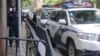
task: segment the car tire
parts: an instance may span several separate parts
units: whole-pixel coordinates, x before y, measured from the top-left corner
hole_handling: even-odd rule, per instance
[[[68,53],[68,56],[79,56],[77,54],[75,45],[73,41],[70,41],[68,44],[67,51],[68,51],[67,55]]]

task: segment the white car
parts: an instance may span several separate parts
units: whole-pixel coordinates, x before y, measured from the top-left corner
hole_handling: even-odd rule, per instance
[[[22,16],[30,15],[29,16],[32,20],[33,16],[33,13],[28,9],[22,9]]]
[[[62,46],[66,47],[67,53],[65,53],[69,55],[67,56],[100,56],[100,11],[97,10],[99,9],[93,8],[68,8],[70,9],[66,9],[56,10],[52,11],[51,15],[46,24],[46,27],[48,32],[51,37],[52,44],[55,44],[55,46]]]

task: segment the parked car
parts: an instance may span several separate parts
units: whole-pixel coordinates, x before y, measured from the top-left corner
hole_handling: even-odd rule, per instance
[[[66,9],[56,10],[52,11],[51,14],[50,19],[48,19],[46,23],[46,27],[48,32],[51,37],[51,41],[53,45],[53,46],[57,47],[55,46],[61,46],[66,48],[68,56],[78,56],[76,55],[81,56],[100,56],[100,13],[98,13],[98,9],[94,8],[68,8],[70,9]]]
[[[31,18],[32,20],[33,16],[33,12],[32,12],[28,9],[22,9],[22,16],[24,16],[28,15],[30,19]]]

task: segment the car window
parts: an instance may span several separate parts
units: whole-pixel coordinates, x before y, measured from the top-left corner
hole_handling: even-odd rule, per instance
[[[42,12],[41,13],[41,19],[48,19],[49,17],[49,12],[48,11],[44,11]]]
[[[57,11],[52,11],[50,17],[51,20],[56,21]]]
[[[59,11],[60,17],[60,19],[66,19],[67,17],[66,12],[64,11]]]
[[[67,16],[65,11],[52,11],[50,18],[52,20],[62,24],[66,24]]]
[[[99,12],[95,10],[91,10],[89,11],[73,11],[69,12],[71,23],[73,21],[74,23],[71,24],[85,24],[96,23],[100,23],[100,13],[97,13]],[[73,20],[72,20],[72,19],[73,19]]]
[[[59,14],[57,18],[58,23],[65,24],[66,24],[67,16],[65,11],[59,11],[58,14]]]

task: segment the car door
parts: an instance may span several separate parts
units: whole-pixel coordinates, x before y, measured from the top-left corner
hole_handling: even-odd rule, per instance
[[[54,25],[55,27],[54,31],[53,29],[54,33],[53,33],[55,38],[56,36],[57,38],[56,39],[60,38],[59,39],[60,39],[62,35],[63,34],[62,29],[66,27],[68,23],[67,22],[67,15],[65,11],[61,10],[59,11],[58,12],[59,16],[58,16],[56,21]],[[60,37],[57,37],[57,35],[60,35]],[[59,40],[59,41],[60,41],[61,40]]]
[[[49,30],[51,37],[54,37],[54,33],[56,29],[55,27],[56,23],[55,25],[56,20],[55,15],[56,17],[57,11],[52,11],[50,17],[51,18],[47,21],[46,26],[46,28]]]
[[[50,22],[49,20],[50,23],[48,24],[52,25],[48,28],[50,28],[50,33],[52,37],[54,37],[56,33],[59,29],[61,26],[62,28],[62,24],[63,26],[65,22],[66,25],[66,21],[63,16],[64,15],[65,15],[66,18],[66,13],[64,14],[64,11],[59,11],[61,10],[57,11],[55,13],[55,10],[52,14],[52,15],[55,14],[57,15],[53,15],[56,17],[51,19],[53,20]]]

